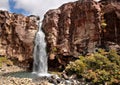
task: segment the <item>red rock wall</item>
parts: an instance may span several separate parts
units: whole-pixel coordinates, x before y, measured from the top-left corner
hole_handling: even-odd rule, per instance
[[[14,59],[18,59],[20,61],[27,61],[27,59],[31,59],[32,57],[33,46],[34,46],[33,42],[35,35],[36,32],[38,27],[37,26],[36,21],[37,23],[37,17],[33,16],[31,16],[27,17],[20,14],[15,14],[9,13],[6,11],[0,11],[0,55],[3,55],[8,57],[12,59],[12,58]]]
[[[46,35],[46,39],[48,48],[48,52],[51,58],[51,54],[52,56],[52,57],[56,55],[68,56],[72,56],[77,57],[82,54],[84,54],[88,52],[93,52],[95,48],[95,45],[98,44],[99,40],[100,19],[100,17],[99,15],[101,10],[100,9],[100,5],[97,3],[93,1],[84,1],[82,2],[78,1],[73,3],[68,3],[63,5],[59,8],[54,10],[51,10],[46,13],[44,18],[42,27]]]
[[[51,10],[50,10],[46,13],[43,21],[42,28],[44,31],[46,35],[47,48],[48,52],[49,58],[51,60],[57,59],[60,64],[61,62],[64,66],[69,60],[71,60],[67,58],[69,57],[73,58],[70,56],[77,57],[82,54],[82,55],[93,52],[95,51],[95,47],[99,47],[99,46],[103,47],[107,47],[109,41],[120,45],[120,2],[117,0],[103,0],[98,3],[99,2],[95,2],[92,0],[84,0],[82,1],[77,1],[72,3],[68,3],[63,5],[57,9]],[[49,63],[52,65],[55,65],[53,64]],[[104,26],[104,27],[102,26],[103,24]],[[52,62],[54,62],[53,61],[49,61]]]
[[[120,45],[120,2],[117,0],[100,0],[102,1],[98,3],[91,0],[84,0],[82,1],[78,1],[65,4],[58,8],[59,9],[50,10],[45,14],[44,19],[42,24],[42,28],[45,33],[46,36],[47,48],[48,55],[50,60],[52,60],[56,59],[58,61],[49,61],[52,67],[54,67],[54,64],[57,68],[58,67],[58,63],[64,65],[70,61],[71,60],[73,60],[73,57],[77,57],[82,54],[85,54],[90,53],[95,51],[95,47],[100,45],[104,45],[105,46],[108,41],[114,42]],[[38,18],[34,16],[25,17],[25,16],[19,14],[15,14],[9,13],[6,11],[0,11],[0,55],[4,55],[11,58],[15,58],[21,61],[29,63],[29,62],[33,63],[28,59],[32,59],[33,47],[34,46],[33,42],[38,26],[37,27],[36,23],[38,20]],[[104,20],[107,25],[104,29],[101,25],[103,23],[102,20]]]

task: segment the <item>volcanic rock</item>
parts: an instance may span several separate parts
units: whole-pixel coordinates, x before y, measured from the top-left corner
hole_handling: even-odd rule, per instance
[[[95,52],[95,48],[101,46],[105,47],[108,46],[109,48],[113,48],[118,49],[118,48],[120,44],[120,1],[118,0],[101,0],[100,2],[96,2],[93,0],[79,0],[79,1],[67,3],[62,5],[62,6],[57,9],[50,10],[45,14],[42,25],[42,29],[44,32],[46,36],[47,50],[49,58],[49,65],[51,64],[52,67],[59,67],[58,63],[63,65],[64,66],[70,61],[75,59],[79,57],[80,55],[84,55],[88,53],[92,53]],[[37,31],[38,27],[37,23],[39,18],[35,16],[24,16],[20,14],[9,13],[6,11],[0,11],[0,55],[7,56],[8,58],[15,59],[21,62],[27,63],[28,64],[32,63],[32,56],[34,43],[33,43],[35,35]],[[113,44],[107,42],[110,42],[115,43],[115,47]],[[26,66],[25,63],[24,66]]]
[[[67,65],[64,63],[68,63],[69,60],[68,57],[79,57],[80,55],[84,55],[88,53],[92,53],[95,52],[95,48],[102,47],[106,47],[108,41],[113,42],[119,45],[120,45],[120,4],[119,0],[101,0],[100,2],[96,2],[92,0],[79,0],[79,1],[67,3],[62,5],[62,6],[57,9],[50,10],[45,14],[42,25],[42,28],[45,33],[46,36],[47,48],[48,53],[51,65],[54,65],[53,63],[51,64],[51,63],[53,60],[54,59],[58,59],[58,62],[64,66]],[[54,54],[54,58],[53,57]]]
[[[99,3],[95,2],[92,0],[85,0],[81,1],[71,2],[63,5],[57,9],[51,10],[48,11],[45,15],[43,22],[42,27],[45,33],[46,37],[46,39],[48,50],[49,55],[54,54],[57,56],[61,55],[62,56],[72,56],[77,57],[81,55],[81,54],[85,54],[88,52],[94,52],[95,47],[98,43],[99,45],[99,37],[100,33],[99,32],[101,19],[99,18],[101,17],[100,14],[101,10],[100,5]]]
[[[33,43],[35,35],[36,31],[37,33],[38,24],[37,26],[38,18],[38,17],[32,15],[27,17],[20,14],[10,13],[7,11],[0,11],[0,55],[5,56],[11,59],[15,59],[21,62],[26,62],[28,63],[32,58],[32,53],[34,44]]]

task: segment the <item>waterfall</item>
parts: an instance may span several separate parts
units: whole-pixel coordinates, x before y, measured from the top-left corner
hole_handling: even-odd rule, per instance
[[[117,30],[116,22],[114,22],[115,26],[115,31],[114,29],[115,33],[115,43],[118,43],[118,39],[116,38],[118,37]]]
[[[36,34],[34,42],[35,43],[33,55],[34,59],[33,66],[33,73],[34,73],[40,76],[46,76],[48,73],[48,67],[47,63],[48,65],[47,61],[47,57],[48,59],[46,52],[46,48],[45,35],[42,30],[41,28],[41,24],[39,24],[39,29],[37,33]]]

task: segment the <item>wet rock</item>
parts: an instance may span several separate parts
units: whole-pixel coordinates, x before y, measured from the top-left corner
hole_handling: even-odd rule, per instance
[[[62,77],[65,79],[69,79],[69,77],[64,73],[63,72]]]
[[[39,77],[35,78],[34,82],[40,82],[38,83],[44,82],[48,82],[53,85],[93,85],[89,82],[86,82],[85,79],[81,79],[77,80],[79,79],[70,78],[66,79],[62,77],[59,77],[55,75],[51,75],[53,76],[45,77]]]

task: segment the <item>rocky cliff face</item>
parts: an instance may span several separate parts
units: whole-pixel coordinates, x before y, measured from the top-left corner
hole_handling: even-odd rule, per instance
[[[84,55],[88,53],[94,52],[96,47],[102,46],[108,46],[108,48],[111,44],[113,46],[116,47],[114,48],[119,47],[120,43],[120,1],[116,0],[101,0],[101,2],[95,2],[92,0],[80,0],[75,2],[69,3],[67,3],[58,8],[59,9],[50,10],[46,13],[42,24],[42,28],[45,33],[46,37],[47,46],[47,50],[49,58],[49,65],[55,66],[58,67],[58,62],[63,65],[67,63],[71,60],[73,60],[73,57],[77,57],[81,55]],[[7,57],[14,58],[22,62],[22,61],[27,63],[31,62],[32,58],[33,42],[38,26],[37,25],[38,17],[34,16],[30,16],[26,17],[22,15],[18,14],[13,14],[9,13],[6,11],[0,11],[0,55],[6,55]],[[109,42],[115,42],[113,43],[107,43]],[[119,44],[116,46],[114,45]]]
[[[13,57],[13,59],[17,59],[19,61],[28,62],[29,59],[32,59],[32,54],[33,46],[34,46],[33,42],[35,35],[36,32],[38,27],[37,26],[38,17],[34,16],[29,16],[27,17],[20,14],[15,14],[9,13],[6,11],[0,11],[0,55],[4,55],[12,59]]]
[[[104,18],[105,20],[107,25],[105,29],[106,29],[106,31],[103,35],[104,39],[103,37],[104,41],[111,41],[116,43],[120,45],[120,2],[111,2],[105,5],[103,5],[102,10],[104,14]]]
[[[44,18],[42,27],[46,35],[46,39],[48,48],[49,48],[48,52],[51,59],[53,59],[55,55],[60,56],[58,55],[65,56],[72,56],[77,57],[82,54],[86,54],[88,52],[94,52],[95,48],[96,45],[99,44],[99,32],[101,19],[100,18],[100,13],[101,9],[99,3],[97,3],[93,1],[87,1],[83,0],[85,1],[79,1],[72,3],[68,3],[63,5],[59,8],[54,10],[51,10],[47,12]]]
[[[99,3],[95,2],[92,0],[80,0],[82,1],[77,1],[72,3],[68,3],[63,5],[57,9],[51,10],[48,11],[45,15],[43,22],[42,27],[46,35],[46,37],[48,52],[49,57],[51,60],[58,59],[58,62],[63,64],[69,60],[66,60],[66,57],[72,56],[77,57],[82,54],[83,55],[87,53],[89,53],[94,52],[96,47],[103,45],[105,46],[106,42],[109,41],[116,42],[114,43],[120,44],[120,20],[120,3],[116,3],[117,1],[117,0],[113,2],[113,0],[108,1],[104,1],[104,0]]]

